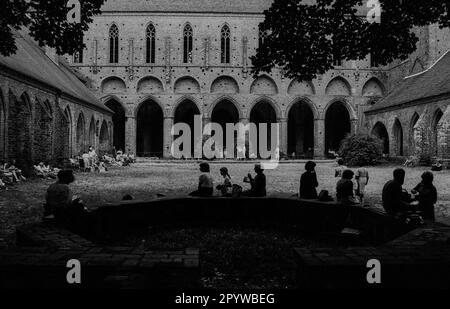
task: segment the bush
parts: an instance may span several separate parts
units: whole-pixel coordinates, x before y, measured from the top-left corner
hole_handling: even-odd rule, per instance
[[[383,146],[383,142],[376,137],[362,134],[356,135],[349,135],[342,141],[339,153],[340,155],[348,166],[375,165],[379,163],[382,158]]]

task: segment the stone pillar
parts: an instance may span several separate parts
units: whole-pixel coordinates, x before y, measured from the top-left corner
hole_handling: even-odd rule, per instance
[[[174,118],[172,117],[165,117],[164,120],[164,128],[163,132],[164,136],[164,146],[163,144],[164,150],[163,148],[164,153],[163,155],[165,159],[173,158],[172,157],[171,149],[173,141],[173,137],[171,133],[172,132],[172,128],[174,124]]]
[[[288,147],[288,122],[287,118],[283,118],[279,120],[280,128],[280,134],[279,138],[280,144],[280,153],[287,155]]]
[[[136,154],[137,153],[136,140],[137,127],[136,124],[136,118],[134,117],[128,117],[126,118],[125,129],[125,147],[127,151],[128,149],[132,152]]]
[[[315,119],[314,122],[314,158],[317,159],[324,159],[325,157],[325,120],[323,119]]]

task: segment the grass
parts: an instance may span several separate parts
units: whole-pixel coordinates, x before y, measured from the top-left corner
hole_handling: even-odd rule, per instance
[[[156,164],[148,162],[135,164],[131,167],[113,168],[105,174],[89,174],[77,173],[76,181],[72,186],[73,192],[82,198],[89,207],[94,208],[107,203],[119,202],[125,194],[130,194],[136,199],[153,199],[158,193],[168,195],[184,195],[196,189],[199,173],[197,164],[181,163],[166,163]],[[12,243],[15,226],[25,223],[38,221],[41,215],[45,192],[51,181],[34,179],[0,192],[0,238]],[[289,193],[294,194],[298,192],[300,175],[303,171],[304,164],[282,164],[275,170],[266,170],[268,194]],[[381,202],[381,191],[385,182],[391,178],[394,166],[369,167],[370,181],[366,190],[367,202],[379,206]],[[439,200],[436,210],[438,219],[445,220],[450,219],[450,171],[444,171],[435,174],[435,184],[439,193]],[[219,169],[223,166],[227,166],[234,182],[245,188],[249,187],[241,181],[249,172],[253,172],[253,164],[211,164],[212,174],[216,182],[220,181]],[[333,196],[336,181],[334,177],[334,163],[320,163],[317,167],[317,171],[320,189],[329,190]],[[407,168],[407,174],[405,188],[412,189],[420,180],[420,175],[427,169],[423,168]]]

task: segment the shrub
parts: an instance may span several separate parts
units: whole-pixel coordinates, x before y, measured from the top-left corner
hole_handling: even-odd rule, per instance
[[[375,165],[379,163],[382,158],[383,146],[383,142],[376,137],[362,134],[358,134],[356,135],[349,135],[342,141],[339,153],[340,155],[348,166]]]

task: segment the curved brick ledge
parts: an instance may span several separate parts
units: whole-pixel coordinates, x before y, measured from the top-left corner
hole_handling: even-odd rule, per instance
[[[338,233],[349,224],[361,232],[353,237],[363,237],[373,243],[373,247],[358,247],[343,249],[295,249],[298,257],[298,287],[319,287],[332,288],[355,287],[359,288],[368,286],[365,280],[367,271],[366,264],[369,259],[378,258],[383,266],[383,286],[402,287],[407,283],[415,282],[422,286],[431,283],[441,287],[448,278],[450,261],[449,247],[450,227],[434,224],[412,230],[375,209],[348,206],[282,197],[225,199],[221,198],[204,199],[184,197],[149,201],[135,201],[102,207],[92,212],[89,220],[92,225],[88,239],[125,232],[131,228],[152,225],[172,226],[183,225],[189,226],[227,224],[274,226],[294,225],[303,230],[307,229],[320,233]],[[48,222],[17,228],[17,247],[0,252],[0,287],[69,287],[65,282],[66,264],[69,259],[78,259],[83,265],[83,288],[125,287],[151,288],[172,287],[185,288],[200,287],[199,260],[199,249],[189,249],[178,251],[149,251],[128,247],[102,247],[61,227]],[[431,278],[439,278],[431,282]]]

